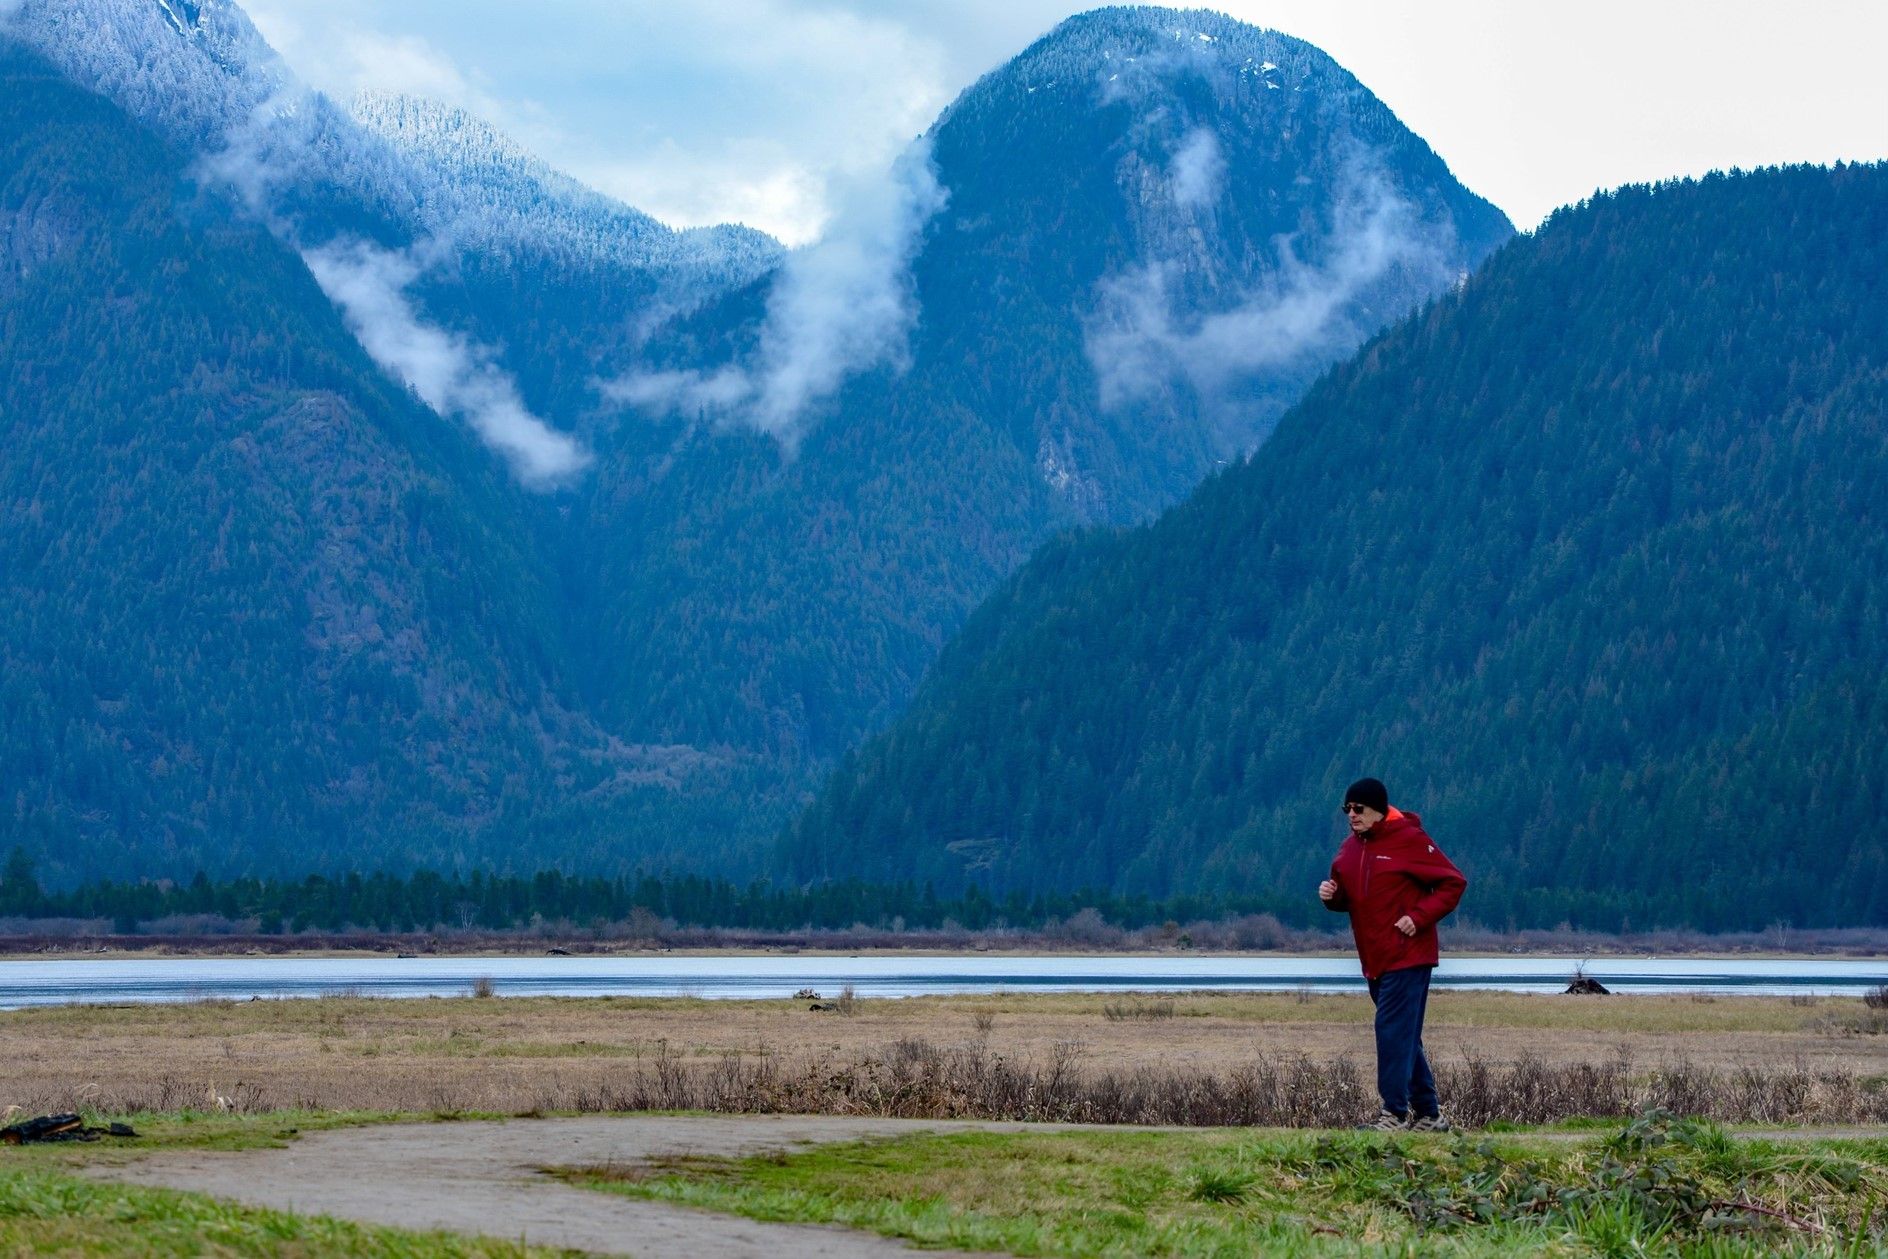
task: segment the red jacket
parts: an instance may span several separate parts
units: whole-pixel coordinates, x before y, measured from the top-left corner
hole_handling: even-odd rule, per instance
[[[1347,835],[1332,863],[1330,878],[1338,884],[1338,893],[1325,905],[1333,911],[1348,911],[1364,975],[1371,980],[1389,971],[1438,964],[1439,952],[1436,923],[1456,908],[1467,885],[1466,879],[1423,830],[1418,815],[1393,809],[1363,836]],[[1393,924],[1407,914],[1418,927],[1414,936],[1405,937]]]

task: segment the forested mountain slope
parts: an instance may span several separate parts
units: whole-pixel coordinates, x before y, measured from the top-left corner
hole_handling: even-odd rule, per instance
[[[0,448],[0,507],[25,523],[0,581],[19,693],[0,779],[14,830],[55,880],[82,871],[176,876],[450,862],[761,872],[774,834],[840,752],[897,715],[944,637],[1043,540],[1073,523],[1141,521],[1256,444],[1312,377],[1385,322],[1454,284],[1511,229],[1355,79],[1308,44],[1211,14],[1113,8],[1071,19],[969,89],[820,245],[788,255],[745,228],[676,232],[545,167],[475,118],[420,101],[370,97],[348,111],[299,85],[231,0],[20,0],[4,31],[44,56],[10,98],[5,246],[17,265],[0,297],[10,445]],[[239,583],[205,522],[224,507],[259,538]],[[83,185],[84,213],[57,211]]]
[[[233,226],[226,206],[182,175],[179,160],[107,102],[70,85],[30,54],[0,51],[0,593],[0,756],[7,837],[30,848],[53,878],[326,865],[341,852],[372,863],[506,861],[483,842],[543,800],[607,783],[619,759],[593,725],[564,702],[553,599],[522,545],[517,488],[492,454],[389,381],[354,342],[295,254],[258,227]]]
[[[1218,464],[1250,450],[1313,377],[1385,322],[1447,287],[1511,233],[1501,213],[1460,186],[1437,156],[1349,74],[1309,44],[1208,13],[1110,8],[1071,19],[963,93],[920,144],[944,200],[916,229],[908,277],[897,277],[913,324],[902,348],[793,417],[790,450],[704,389],[631,407],[630,420],[597,432],[598,469],[575,520],[592,547],[574,585],[593,627],[596,703],[635,740],[729,748],[766,762],[788,789],[898,712],[941,642],[975,603],[1054,531],[1079,523],[1138,521],[1177,500]],[[766,377],[766,318],[778,293],[740,292],[662,330],[647,348],[644,375]]]
[[[1490,923],[1729,927],[1881,923],[1888,914],[1888,857],[1869,817],[1888,786],[1888,507],[1888,168],[1786,169],[1625,190],[1564,211],[1496,256],[1463,287],[1392,329],[1318,383],[1264,446],[1149,526],[1051,543],[984,605],[943,653],[904,719],[845,763],[785,841],[784,858],[799,877],[923,878],[938,884],[1309,895],[1339,831],[1335,810],[1346,782],[1373,773],[1443,841],[1473,881],[1463,912]]]

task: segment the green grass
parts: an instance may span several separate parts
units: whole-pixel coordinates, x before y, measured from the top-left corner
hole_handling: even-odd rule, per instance
[[[488,1240],[365,1226],[332,1219],[236,1205],[198,1194],[109,1184],[73,1174],[80,1166],[119,1163],[157,1149],[241,1150],[282,1146],[303,1132],[375,1123],[451,1117],[368,1112],[275,1111],[248,1115],[183,1111],[160,1114],[87,1115],[88,1124],[101,1125],[113,1119],[133,1124],[138,1136],[0,1148],[0,1256],[385,1256],[391,1259],[508,1259],[564,1253]]]
[[[1246,1131],[977,1133],[928,1134],[736,1160],[691,1159],[638,1169],[564,1169],[573,1183],[766,1220],[826,1223],[866,1229],[926,1245],[1057,1256],[1658,1255],[1880,1254],[1888,1188],[1888,1142],[1770,1143],[1732,1139],[1714,1126],[1653,1117],[1588,1141],[1531,1141],[1524,1137],[1411,1137]]]
[[[198,1194],[97,1183],[49,1166],[29,1166],[17,1160],[0,1167],[0,1253],[9,1256],[160,1257],[173,1256],[355,1256],[394,1259],[517,1259],[562,1253],[497,1241],[365,1226],[328,1218],[239,1206]]]

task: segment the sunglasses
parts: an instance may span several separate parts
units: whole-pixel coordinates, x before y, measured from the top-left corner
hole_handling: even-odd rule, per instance
[[[1370,807],[1365,805],[1356,803],[1347,803],[1342,806],[1342,812],[1346,814],[1360,814]]]

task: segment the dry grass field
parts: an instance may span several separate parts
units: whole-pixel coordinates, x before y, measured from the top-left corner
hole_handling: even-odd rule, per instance
[[[1304,1087],[1354,1079],[1371,1062],[1370,1005],[1362,995],[1275,994],[1010,995],[854,1001],[846,1011],[809,1012],[807,1001],[585,998],[363,999],[346,995],[294,1001],[51,1008],[0,1013],[0,1104],[34,1112],[83,1107],[103,1112],[284,1109],[515,1113],[612,1110],[667,1103],[717,1109],[798,1109],[896,1113],[1028,1111],[1029,1100],[1099,1076],[1137,1079],[1143,1093],[1169,1079],[1238,1082],[1256,1063],[1293,1064]],[[1432,999],[1427,1045],[1438,1068],[1454,1076],[1530,1063],[1538,1081],[1604,1067],[1619,1081],[1676,1069],[1755,1087],[1782,1073],[1796,1078],[1790,1098],[1836,1081],[1845,1101],[1821,1117],[1845,1122],[1873,1117],[1888,1070],[1888,1022],[1857,999],[1649,996],[1571,997],[1439,991]],[[1721,1118],[1763,1118],[1792,1101],[1745,1101],[1720,1107]],[[1151,1104],[1139,1111],[1117,1097],[1091,1113],[1169,1115]],[[891,1062],[893,1081],[855,1079]],[[926,1085],[949,1074],[950,1091]]]

